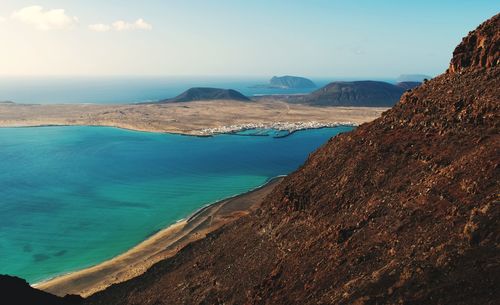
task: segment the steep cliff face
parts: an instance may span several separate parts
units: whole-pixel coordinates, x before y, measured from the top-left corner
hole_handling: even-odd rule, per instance
[[[497,14],[488,22],[481,25],[475,30],[469,33],[456,48],[453,55],[448,72],[452,73],[459,72],[468,68],[485,68],[494,67],[499,64],[500,50],[500,34],[498,30],[500,22],[500,14]]]
[[[441,75],[404,95],[399,103],[376,121],[361,126],[353,132],[335,137],[314,153],[300,169],[286,178],[268,197],[259,211],[217,231],[205,239],[190,245],[173,258],[160,262],[142,276],[114,286],[89,298],[86,304],[496,304],[500,298],[500,249],[500,204],[498,196],[500,188],[500,73],[497,50],[483,51],[484,43],[476,43],[479,31],[486,42],[495,41],[500,29],[497,15],[464,40],[452,60],[449,73]],[[488,54],[485,59],[476,59],[476,54]]]

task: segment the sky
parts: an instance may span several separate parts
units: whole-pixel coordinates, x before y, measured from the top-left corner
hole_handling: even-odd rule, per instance
[[[433,76],[442,73],[448,65],[453,49],[469,31],[499,11],[500,0],[422,0],[418,1],[360,0],[350,1],[320,0],[62,0],[0,0],[0,76],[112,76],[116,75],[149,76],[240,76],[297,75],[313,77],[395,77],[401,74],[425,74]]]

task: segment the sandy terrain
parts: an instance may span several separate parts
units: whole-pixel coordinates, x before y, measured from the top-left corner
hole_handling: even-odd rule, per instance
[[[195,135],[205,135],[213,133],[206,129],[237,125],[256,124],[270,125],[279,122],[303,123],[314,122],[327,125],[333,123],[358,125],[376,118],[387,108],[357,107],[316,107],[294,104],[274,100],[265,100],[256,102],[220,101],[205,101],[182,103],[159,104],[117,105],[78,104],[42,105],[10,104],[0,104],[0,127],[58,125],[84,125],[109,126],[142,131],[177,133]]]
[[[38,283],[35,287],[52,293],[61,296],[68,294],[80,294],[84,297],[104,289],[112,284],[122,282],[141,274],[158,261],[172,256],[189,243],[204,237],[209,233],[257,208],[266,195],[283,179],[277,177],[261,188],[213,204],[200,211],[186,220],[175,224],[157,233],[130,250],[110,260],[86,269],[58,277],[43,283]]]

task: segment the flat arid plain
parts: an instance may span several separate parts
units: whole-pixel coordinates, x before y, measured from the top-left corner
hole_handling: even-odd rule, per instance
[[[73,125],[107,126],[149,132],[163,132],[202,136],[242,129],[255,127],[266,128],[274,127],[293,131],[299,129],[325,127],[335,125],[357,125],[373,120],[381,115],[387,108],[370,107],[319,107],[297,104],[292,104],[275,100],[269,100],[254,102],[245,102],[221,100],[214,101],[201,101],[181,103],[112,105],[84,104],[52,104],[48,105],[28,104],[0,103],[0,127],[17,127]]]

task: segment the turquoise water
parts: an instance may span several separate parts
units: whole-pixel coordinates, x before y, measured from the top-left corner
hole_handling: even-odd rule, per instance
[[[103,127],[45,127],[41,128],[0,128],[0,274],[11,274],[25,278],[32,283],[98,263],[124,252],[157,231],[189,215],[202,206],[220,199],[247,191],[264,183],[270,178],[293,171],[306,159],[307,155],[337,133],[349,131],[350,127],[329,128],[297,132],[287,137],[222,135],[204,138],[167,134],[143,133]]]
[[[281,130],[262,128],[256,128],[254,129],[248,129],[236,132],[234,134],[242,136],[269,136],[277,138],[281,137],[285,137],[291,134],[290,133],[290,132],[286,130]]]

